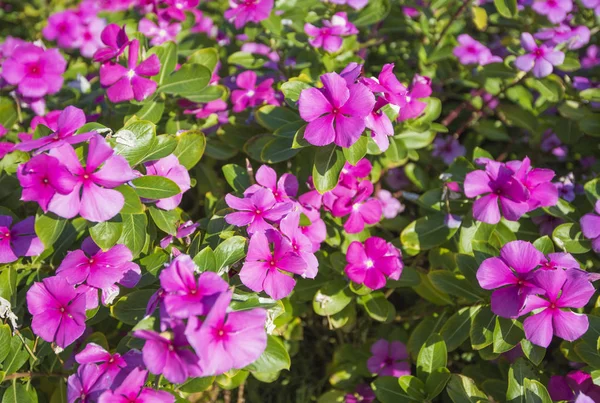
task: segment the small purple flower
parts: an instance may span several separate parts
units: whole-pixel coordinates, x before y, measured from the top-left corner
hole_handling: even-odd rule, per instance
[[[270,189],[263,188],[243,198],[239,198],[230,194],[226,195],[225,200],[228,206],[239,211],[225,215],[225,219],[227,223],[237,226],[248,226],[247,230],[249,234],[260,232],[273,228],[271,224],[266,221],[277,222],[292,209],[292,203],[277,203]]]
[[[357,192],[355,196],[341,196],[335,201],[332,207],[332,215],[339,217],[350,215],[344,224],[344,229],[347,233],[352,234],[358,233],[362,231],[366,224],[372,225],[377,223],[381,220],[382,214],[382,205],[377,199],[370,197],[373,192],[373,184],[367,180],[362,180],[357,187]]]
[[[407,361],[409,356],[405,345],[399,341],[393,341],[389,342],[384,339],[380,339],[371,346],[371,352],[372,356],[367,360],[367,367],[369,371],[380,376],[392,376],[398,378],[407,375],[411,375],[410,366]]]
[[[590,69],[600,65],[600,58],[599,56],[600,52],[600,48],[596,45],[592,45],[587,48],[585,56],[581,58],[581,64],[583,68]]]
[[[521,33],[521,42],[522,46],[528,53],[518,57],[515,61],[516,67],[523,71],[527,72],[533,69],[533,75],[538,78],[542,78],[551,74],[553,70],[553,66],[561,65],[564,61],[565,56],[563,52],[555,50],[544,45],[537,45],[534,39],[530,33]]]
[[[100,371],[109,375],[111,379],[114,379],[121,370],[127,366],[125,359],[118,353],[112,354],[107,351],[101,346],[95,343],[89,343],[82,351],[75,355],[75,360],[80,364],[88,364],[92,363],[97,364]]]
[[[288,173],[284,174],[277,181],[277,174],[275,170],[266,165],[262,165],[256,172],[255,177],[257,184],[251,186],[244,191],[244,196],[249,196],[261,188],[269,189],[278,203],[290,201],[297,194],[299,186],[297,178],[293,175]]]
[[[346,258],[348,263],[345,268],[346,275],[353,281],[358,284],[363,284],[373,290],[379,289],[384,287],[386,283],[386,278],[397,280],[400,278],[403,268],[401,257],[399,250],[383,239],[378,237],[370,237],[363,244],[357,241],[353,241],[349,246],[347,251]]]
[[[406,121],[404,120],[415,118],[421,115],[427,106],[427,103],[419,100],[419,99],[428,97],[432,94],[431,81],[428,77],[424,77],[416,74],[411,85],[400,99],[399,105],[400,107],[400,112],[398,118],[399,121]]]
[[[119,386],[113,390],[107,390],[98,398],[98,403],[175,403],[175,397],[167,391],[158,391],[145,386],[148,371],[138,368],[134,368]]]
[[[583,403],[591,403],[600,401],[600,386],[594,384],[591,375],[580,370],[570,371],[566,376],[556,375],[551,377],[548,383],[547,389],[553,401],[563,401]]]
[[[548,45],[558,45],[565,42],[567,45],[567,49],[574,50],[580,49],[588,43],[590,39],[591,33],[588,27],[584,26],[571,27],[570,25],[565,24],[561,24],[558,26],[543,29],[534,35],[535,39],[546,40]]]
[[[506,164],[514,173],[514,177],[522,183],[528,191],[529,195],[527,202],[529,207],[529,212],[541,207],[548,207],[555,206],[558,201],[558,192],[555,185],[551,181],[555,174],[554,170],[541,168],[531,168],[530,158],[526,157],[521,161],[510,161]]]
[[[582,230],[583,235],[587,238],[591,240],[593,249],[596,253],[600,253],[600,199],[595,204],[594,213],[589,213],[585,215],[580,219],[580,223]]]
[[[549,21],[555,24],[562,22],[566,17],[568,13],[572,11],[573,5],[572,0],[535,0],[532,5],[532,9],[541,15],[545,15]]]
[[[389,104],[385,99],[380,97],[377,100],[372,112],[365,118],[366,127],[371,130],[371,136],[381,151],[384,152],[389,148],[389,141],[388,137],[394,135],[394,129],[391,121],[382,108]]]
[[[345,395],[345,403],[371,403],[375,402],[376,396],[374,392],[370,386],[365,384],[360,384],[356,386],[356,387],[353,393],[349,393]]]
[[[460,34],[457,39],[460,44],[454,48],[453,53],[459,60],[460,63],[464,65],[475,64],[484,65],[497,62],[502,62],[502,58],[497,56],[493,56],[490,50],[479,42],[475,40],[470,36],[466,34]]]
[[[80,366],[75,374],[68,377],[67,384],[67,403],[95,403],[101,394],[110,387],[112,379],[109,374],[103,371],[95,364],[86,364]]]
[[[29,217],[18,223],[12,225],[13,219],[9,216],[0,215],[0,264],[10,263],[16,261],[19,257],[26,256],[39,256],[44,250],[44,246],[36,234],[34,229],[35,221],[35,217]]]
[[[568,148],[565,144],[564,146],[561,141],[555,133],[548,129],[542,136],[542,140],[540,144],[540,148],[545,152],[549,152],[553,155],[556,156],[559,161],[563,161],[568,154]]]
[[[437,136],[433,143],[433,147],[432,156],[442,159],[442,160],[446,165],[450,165],[456,158],[464,156],[466,154],[466,150],[464,146],[462,146],[456,138],[452,136],[446,136],[445,138]]]
[[[556,227],[564,222],[564,220],[547,214],[542,214],[544,215],[533,217],[531,218],[534,224],[536,224],[539,228],[540,235],[544,235],[551,236],[553,232]]]
[[[289,241],[292,247],[293,251],[299,255],[303,259],[306,264],[306,270],[301,276],[305,278],[313,278],[317,275],[319,263],[314,253],[314,248],[313,243],[303,232],[299,224],[300,222],[300,211],[293,211],[280,221],[280,231]]]
[[[270,78],[257,85],[257,76],[255,72],[251,70],[248,70],[238,75],[236,79],[236,84],[240,88],[232,91],[231,100],[233,104],[233,112],[240,112],[249,107],[255,107],[264,103],[276,105],[279,104],[275,97],[275,92],[272,87],[274,80]]]
[[[165,0],[164,2],[168,7],[162,12],[166,15],[173,19],[180,21],[185,21],[186,17],[185,11],[192,11],[199,5],[199,0]]]
[[[326,51],[332,53],[336,52],[341,48],[343,40],[343,36],[353,35],[358,33],[357,28],[351,23],[349,21],[345,12],[338,12],[332,17],[331,21],[323,21],[323,27],[319,28],[307,22],[304,27],[305,33],[310,36],[309,43],[316,48],[322,48]]]

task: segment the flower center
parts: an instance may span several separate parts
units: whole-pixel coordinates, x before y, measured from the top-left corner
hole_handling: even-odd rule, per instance
[[[28,66],[28,71],[29,75],[39,76],[41,73],[41,69],[39,65],[35,64]]]
[[[45,184],[48,184],[49,182],[50,181],[46,178],[45,178],[41,181]]]
[[[169,344],[168,350],[170,351],[174,351],[175,349],[175,347],[171,344]]]
[[[89,174],[84,174],[83,177],[84,180],[89,180],[90,177]]]
[[[108,362],[111,363],[115,362],[114,361],[114,358],[112,357],[111,357]]]
[[[276,265],[276,263],[274,259],[272,259],[269,261],[269,265],[272,267],[275,267]]]
[[[92,258],[91,258],[88,260],[89,264],[93,264],[94,263],[94,259]]]
[[[473,46],[468,46],[466,50],[467,50],[468,53],[471,53],[476,54],[477,53],[477,49]]]
[[[556,0],[548,0],[547,3],[548,6],[554,8],[555,6],[556,8],[558,4]]]
[[[556,307],[555,303],[551,303],[550,306],[551,309],[556,309]]]
[[[255,212],[256,215],[260,215],[262,212],[260,209],[256,209]]]
[[[158,33],[158,36],[161,37],[166,37],[167,35],[167,33],[165,29],[160,29]]]
[[[136,74],[134,70],[132,69],[127,72],[127,77],[130,79],[132,79],[135,75]]]
[[[332,114],[336,115],[340,113],[339,109],[335,107],[332,110]]]
[[[367,268],[371,268],[374,267],[374,261],[373,263],[372,259],[367,259],[365,263],[365,264]]]
[[[59,311],[62,313],[66,312],[65,311],[65,308],[64,307],[60,307]]]
[[[537,48],[533,51],[533,55],[537,58],[539,58],[543,56],[544,55],[544,51],[540,48]]]
[[[253,90],[249,90],[247,93],[247,95],[250,97],[252,97],[257,93]]]

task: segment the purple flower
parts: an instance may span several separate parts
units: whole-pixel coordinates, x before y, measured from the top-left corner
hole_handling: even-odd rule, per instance
[[[190,343],[200,358],[203,371],[203,376],[218,375],[233,369],[239,369],[245,367],[258,359],[265,349],[267,344],[267,338],[265,327],[267,313],[264,309],[258,308],[236,312],[227,313],[227,309],[231,300],[233,292],[227,291],[221,293],[204,321],[200,321],[197,317],[190,318],[186,331]]]
[[[380,376],[392,376],[398,378],[405,375],[410,375],[410,366],[407,361],[409,356],[405,345],[398,341],[393,341],[389,342],[384,339],[380,339],[371,346],[371,352],[372,356],[367,360],[367,367],[369,371]]]
[[[584,236],[592,241],[592,248],[596,253],[600,253],[600,199],[595,204],[594,213],[589,213],[583,216],[580,220],[581,229]]]
[[[466,151],[465,147],[460,144],[457,138],[450,136],[443,137],[437,136],[434,141],[433,146],[432,156],[442,159],[445,164],[449,165],[457,158],[465,155]]]
[[[227,223],[237,226],[248,226],[247,230],[249,234],[260,232],[273,228],[266,220],[273,222],[279,221],[283,216],[289,212],[292,207],[292,203],[277,203],[270,189],[263,189],[258,190],[254,193],[243,198],[239,198],[230,194],[226,195],[225,200],[228,206],[239,211],[226,215],[225,219]]]
[[[547,130],[542,136],[542,140],[540,144],[541,150],[547,152],[551,152],[552,155],[556,156],[559,161],[563,161],[566,157],[568,153],[568,147],[561,142],[557,135],[550,130]]]
[[[354,240],[349,246],[347,251],[346,258],[348,263],[345,268],[346,275],[353,281],[358,284],[363,284],[373,290],[379,289],[384,287],[386,283],[386,277],[395,280],[399,279],[403,269],[403,265],[400,253],[395,247],[388,243],[384,239],[377,237],[369,237],[364,244]]]
[[[273,169],[266,165],[262,165],[257,171],[255,177],[257,184],[251,186],[245,190],[244,195],[249,196],[253,193],[262,188],[265,188],[270,190],[278,203],[289,201],[297,194],[299,185],[297,178],[293,175],[288,173],[284,174],[277,181],[277,173]]]
[[[86,314],[85,307],[86,303],[84,294],[79,293],[62,277],[55,276],[46,278],[39,282],[34,283],[28,291],[26,299],[29,311],[33,317],[31,326],[34,333],[48,342],[54,342],[63,349],[72,343],[83,334],[85,327]]]
[[[556,205],[558,201],[558,192],[556,186],[551,181],[555,174],[554,170],[541,168],[531,168],[530,160],[527,156],[523,161],[510,161],[506,164],[514,173],[514,177],[523,184],[529,193],[529,197],[527,201],[530,212],[540,207],[550,207]]]
[[[86,25],[82,25],[82,29],[81,38],[78,44],[79,50],[83,57],[92,58],[99,48],[103,46],[101,35],[106,25],[105,20],[98,18],[92,18]]]
[[[600,56],[599,58],[600,48],[596,45],[592,45],[587,48],[585,56],[581,58],[581,64],[583,68],[590,69],[599,65],[600,65]]]
[[[457,39],[460,44],[454,48],[453,53],[459,60],[460,63],[464,65],[475,64],[484,65],[496,62],[502,62],[501,58],[497,56],[493,56],[490,50],[479,42],[475,40],[470,36],[466,34],[460,34]]]
[[[191,241],[191,236],[196,230],[199,226],[199,223],[193,223],[190,219],[178,226],[175,236],[171,235],[168,235],[160,241],[160,245],[163,249],[167,247],[172,242],[175,237],[179,239],[185,239],[185,243],[189,245]]]
[[[300,115],[305,121],[309,122],[305,130],[305,139],[313,145],[322,146],[334,143],[346,149],[356,142],[366,127],[365,119],[371,112],[375,104],[375,98],[368,88],[361,84],[348,84],[345,79],[336,73],[328,73],[320,76],[324,87],[320,89],[314,88],[309,88],[302,91],[299,100],[299,107]]]
[[[115,24],[108,24],[103,30],[101,34],[101,41],[106,47],[97,50],[93,56],[93,61],[103,63],[121,55],[129,44],[129,39],[125,31],[125,25],[121,28]]]
[[[540,262],[540,269],[543,270],[569,269],[580,269],[580,265],[574,258],[571,254],[567,253],[549,253],[546,258],[542,258]]]
[[[170,179],[178,185],[181,191],[181,193],[171,197],[157,200],[155,204],[158,208],[165,210],[173,210],[179,205],[185,192],[191,188],[191,182],[189,174],[186,168],[182,165],[180,163],[176,155],[171,154],[171,155],[156,161],[145,163],[146,173],[149,176],[161,176]]]
[[[552,48],[542,45],[538,46],[530,33],[521,33],[521,42],[522,46],[528,53],[518,57],[515,61],[516,67],[523,71],[527,72],[533,69],[533,75],[538,78],[546,77],[551,74],[553,70],[553,66],[561,65],[564,61],[565,56],[563,52],[555,50]]]
[[[548,383],[547,389],[553,401],[563,401],[583,403],[591,403],[600,401],[600,386],[594,384],[591,375],[580,370],[570,371],[566,376],[555,375],[551,377]]]
[[[138,40],[133,40],[129,45],[129,54],[127,68],[114,62],[110,62],[102,65],[100,69],[100,82],[103,87],[108,87],[107,94],[110,101],[115,103],[127,101],[134,99],[138,101],[142,101],[155,92],[157,86],[156,82],[146,77],[156,76],[160,71],[160,60],[156,54],[152,54],[145,60],[138,64],[138,56],[140,45]]]
[[[221,99],[218,99],[202,105],[195,104],[190,102],[183,102],[185,107],[190,109],[184,109],[184,114],[193,114],[198,119],[206,119],[215,114],[218,120],[218,123],[223,124],[228,123],[228,111],[227,113],[228,106],[226,102]]]
[[[569,202],[574,201],[576,195],[575,194],[576,186],[574,182],[574,177],[572,173],[568,175],[560,178],[558,182],[554,183],[558,193],[559,197]]]
[[[402,84],[399,81],[393,72],[394,64],[385,64],[382,69],[377,79],[373,78],[362,78],[361,82],[369,88],[373,92],[382,94],[383,98],[392,104],[400,106],[401,100],[408,89]]]
[[[36,234],[34,229],[35,221],[35,217],[29,217],[18,223],[11,226],[13,219],[9,216],[0,215],[0,264],[4,264],[16,261],[19,257],[26,256],[39,256],[44,250],[44,246]]]
[[[382,208],[381,204],[377,199],[370,197],[373,192],[373,186],[370,181],[366,180],[360,182],[357,188],[356,196],[341,196],[333,203],[332,212],[333,216],[341,217],[350,214],[344,225],[344,229],[347,233],[352,234],[361,232],[364,228],[366,224],[372,225],[377,223],[381,220],[382,212]]]
[[[306,262],[294,250],[290,242],[279,233],[270,229],[267,233],[257,232],[250,238],[247,257],[239,275],[243,284],[255,292],[265,291],[271,298],[280,299],[290,294],[296,282],[293,278],[285,273],[304,274],[307,268]],[[272,243],[273,251],[269,248]]]
[[[88,364],[92,363],[97,364],[100,371],[109,375],[111,379],[114,379],[121,370],[127,366],[125,359],[119,353],[112,354],[96,343],[89,343],[82,351],[75,355],[75,360],[80,364]]]
[[[529,210],[529,205],[527,202],[529,195],[527,189],[514,175],[513,171],[503,164],[495,161],[487,160],[485,171],[479,170],[474,171],[467,174],[464,183],[464,193],[469,198],[473,198],[484,194],[488,194],[474,201],[473,210],[473,217],[477,220],[491,224],[495,224],[499,222],[501,217],[498,203],[499,201],[502,209],[503,216],[510,221],[516,221]]]
[[[233,22],[236,29],[240,29],[249,22],[253,22],[257,23],[268,18],[273,8],[274,2],[273,0],[229,0],[230,8],[224,12],[224,17],[231,22]]]
[[[544,347],[548,347],[554,334],[567,341],[575,341],[587,331],[589,324],[587,316],[583,314],[577,314],[565,308],[581,308],[586,305],[596,290],[588,279],[586,272],[572,269],[568,270],[542,270],[535,272],[534,283],[544,291],[546,299],[534,295],[528,296],[526,308],[523,313],[527,313],[536,310],[535,314],[524,320],[525,337],[534,344]]]
[[[534,224],[538,225],[539,229],[540,235],[546,235],[551,236],[553,232],[556,227],[564,222],[562,219],[546,214],[534,217],[531,218]]]
[[[62,74],[64,73],[67,65],[66,61],[57,49],[51,49],[45,50],[32,44],[26,43],[17,47],[10,57],[3,62],[1,75],[10,85],[17,85],[19,94],[25,97],[35,99],[43,97],[48,94],[54,94],[58,92],[62,86],[63,82]]]
[[[112,379],[109,374],[103,371],[95,364],[86,364],[80,366],[75,374],[68,377],[67,384],[67,403],[91,403],[96,402],[99,396],[110,387]]]
[[[562,22],[566,17],[568,13],[572,11],[573,5],[572,0],[535,0],[532,5],[532,9],[541,15],[545,15],[549,21],[555,24]]]
[[[572,27],[566,24],[561,24],[558,26],[543,29],[534,35],[535,39],[547,40],[549,45],[557,45],[563,43],[567,43],[567,48],[571,50],[579,49],[589,43],[591,32],[586,26],[582,26]]]
[[[357,34],[358,32],[357,28],[351,23],[349,21],[345,12],[338,12],[332,17],[331,21],[323,21],[323,27],[319,28],[307,22],[304,27],[305,33],[312,38],[309,39],[309,43],[316,48],[322,48],[326,51],[332,53],[336,52],[341,48],[343,40],[342,36]]]
[[[302,258],[306,264],[306,270],[301,276],[305,278],[313,278],[317,275],[319,263],[314,253],[314,247],[313,243],[303,232],[299,225],[300,221],[300,211],[293,211],[280,221],[280,231],[289,241],[292,247],[292,250]]]
[[[356,386],[354,393],[349,393],[345,395],[345,403],[370,403],[375,402],[376,396],[374,392],[369,385],[364,384],[360,384]]]
[[[390,119],[383,110],[384,106],[388,105],[388,102],[383,98],[378,98],[372,112],[365,118],[366,127],[371,130],[371,136],[381,151],[384,152],[389,148],[389,141],[388,137],[394,135],[394,129]]]
[[[324,0],[322,1],[329,2],[334,4],[343,5],[347,5],[355,9],[355,10],[359,10],[363,8],[368,4],[368,0]]]
[[[147,378],[148,371],[138,368],[134,368],[119,386],[113,390],[107,390],[98,398],[98,403],[175,403],[175,397],[166,391],[158,391],[144,386]]]
[[[408,90],[401,96],[399,101],[400,111],[398,118],[398,120],[403,121],[420,116],[427,106],[427,103],[419,100],[421,98],[425,98],[430,96],[432,92],[430,79],[426,77],[415,75],[412,83]]]
[[[600,0],[582,0],[581,3],[582,3],[584,7],[595,10],[594,11],[596,16],[600,16]]]
[[[80,18],[74,11],[68,10],[52,14],[48,19],[48,24],[42,31],[44,38],[48,40],[56,41],[60,48],[74,48],[80,40],[82,32]]]
[[[147,37],[151,39],[150,44],[154,46],[159,45],[165,42],[174,40],[177,35],[181,30],[181,24],[177,23],[171,23],[167,20],[159,19],[158,24],[151,21],[146,18],[142,18],[139,23],[138,30]]]
[[[254,107],[265,103],[277,105],[279,103],[275,98],[275,93],[272,87],[274,80],[272,79],[268,79],[257,85],[257,76],[254,71],[248,70],[238,75],[236,79],[236,84],[240,88],[232,91],[231,100],[233,104],[233,112],[240,112],[249,107]]]
[[[180,21],[185,21],[186,17],[185,11],[191,11],[195,9],[199,4],[199,0],[165,0],[164,2],[168,7],[162,12],[171,18]]]
[[[533,271],[538,268],[544,257],[531,243],[523,241],[511,241],[503,246],[500,251],[500,257],[492,257],[484,260],[478,270],[476,276],[481,287],[487,290],[495,290],[491,297],[491,309],[497,315],[507,318],[515,318],[521,315],[524,308],[529,306],[528,297],[533,294],[543,292],[533,281]]]
[[[383,216],[387,219],[391,219],[395,218],[398,214],[404,212],[405,206],[387,190],[382,189],[377,192],[376,198],[381,202]]]
[[[188,255],[180,255],[172,261],[170,265],[160,273],[160,277],[161,287],[165,290],[164,302],[168,315],[177,318],[187,318],[194,315],[205,315],[209,313],[210,308],[216,299],[219,293],[225,292],[228,288],[227,282],[213,272],[206,271],[201,274],[197,281],[194,274],[197,267]]]

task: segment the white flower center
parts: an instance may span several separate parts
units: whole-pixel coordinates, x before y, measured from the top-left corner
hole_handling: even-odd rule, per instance
[[[371,268],[374,267],[374,263],[371,259],[367,259],[365,263],[367,268]]]
[[[257,93],[253,90],[249,90],[247,93],[247,95],[250,97],[252,97]]]
[[[131,79],[135,76],[135,71],[132,69],[127,72],[127,76],[130,80]]]
[[[166,37],[167,35],[167,33],[165,29],[160,29],[158,33],[158,36],[162,37]]]

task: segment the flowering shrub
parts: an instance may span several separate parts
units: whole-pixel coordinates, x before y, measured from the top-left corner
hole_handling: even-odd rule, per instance
[[[2,402],[319,402],[600,402],[600,313],[595,281],[600,278],[600,163],[599,2],[595,0],[229,0],[68,0],[0,1],[0,391]]]

